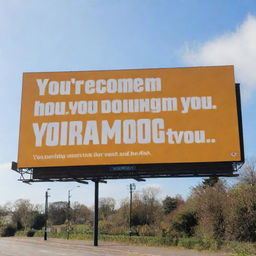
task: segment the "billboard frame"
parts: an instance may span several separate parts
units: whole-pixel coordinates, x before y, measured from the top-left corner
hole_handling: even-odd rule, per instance
[[[67,167],[70,169],[72,165],[76,170],[78,166],[81,168],[88,166],[91,166],[90,170],[95,166],[97,166],[97,161],[93,161],[95,162],[91,164],[89,160],[89,165],[85,162],[71,162],[63,161],[60,166],[57,162],[51,162],[52,160],[46,161],[50,163],[45,164],[41,160],[41,164],[33,163],[28,161],[25,163],[23,159],[29,158],[25,155],[22,155],[22,159],[18,159],[18,164],[19,168],[27,169],[32,168],[36,171],[45,168],[45,170],[49,170],[50,167],[54,170],[58,169],[54,167],[61,167],[62,169]],[[222,160],[227,162],[231,161],[244,162],[244,154],[242,149],[241,151],[241,138],[242,130],[240,127],[240,121],[238,122],[239,115],[235,111],[231,114],[237,115],[236,119],[236,124],[232,125],[236,127],[236,139],[239,135],[239,140],[236,140],[237,144],[236,150],[238,151],[240,147],[240,159],[235,157],[235,152],[233,156],[231,152],[232,158],[225,159],[225,156]],[[154,68],[148,69],[131,69],[103,70],[76,71],[72,71],[44,72],[27,72],[23,74],[23,84],[24,82],[24,74],[35,74],[54,73],[59,74],[57,73],[62,73],[66,74],[74,72],[79,73],[88,72],[123,71],[138,71],[159,70]],[[160,165],[161,163],[165,163],[162,167],[165,167],[165,164],[169,165],[169,160],[167,156],[166,161],[162,159],[156,159],[155,161],[151,161],[146,163],[142,161],[138,161],[135,165],[139,168],[141,166],[153,164],[152,165]],[[162,70],[169,69],[192,69],[197,68],[195,69],[210,68],[224,68],[231,67],[231,65],[227,65],[223,66],[211,66],[207,67],[201,66],[197,67],[179,68],[158,68]],[[238,109],[238,101],[240,105],[240,93],[238,98],[237,85],[234,81],[232,82],[236,85],[232,93],[236,98],[236,99],[233,98],[232,104],[236,104]],[[123,165],[122,161],[117,161],[117,163],[113,163],[112,161],[105,161],[104,165],[101,165],[102,169],[104,169],[108,171],[106,166],[115,165]],[[217,159],[221,160],[220,157],[214,158],[211,154],[207,155],[212,157],[203,159],[203,163],[215,163]],[[197,165],[199,164],[190,158],[190,160],[187,159],[187,164]],[[184,162],[182,158],[175,161],[175,160],[171,163],[180,164]],[[23,147],[26,146],[22,151],[27,151],[27,145],[31,145],[23,142]],[[30,159],[33,152],[37,152],[37,148],[34,148],[32,152],[30,152]],[[125,165],[133,165],[133,162],[128,161]],[[20,153],[20,145],[21,143],[19,138],[19,151]],[[218,150],[219,149],[215,148],[216,154],[218,154]],[[237,111],[241,112],[241,105]],[[229,134],[228,129],[226,129],[226,133]],[[44,154],[44,152],[40,152],[37,154]],[[202,159],[198,158],[200,164]],[[232,110],[235,110],[235,107],[233,105]],[[62,154],[70,153],[66,151]],[[216,126],[212,123],[211,127]],[[23,91],[24,91],[22,87],[22,94],[24,94]],[[48,120],[43,122],[49,122]],[[21,123],[19,128],[21,129]],[[223,144],[219,146],[221,148]],[[22,154],[18,153],[18,156]],[[228,141],[225,142],[228,144]],[[188,156],[191,154],[187,154]],[[197,154],[197,156],[199,155],[201,154]],[[188,83],[192,84],[191,82]],[[211,85],[214,86],[214,84]],[[216,90],[219,91],[219,89]],[[228,118],[228,116],[225,117]],[[52,152],[49,153],[52,154]],[[21,135],[21,130],[20,132]],[[103,151],[104,153],[104,148]],[[197,152],[198,153],[201,151]],[[49,158],[44,158],[47,159]]]
[[[211,162],[186,163],[150,164],[144,164],[104,165],[74,166],[46,167],[24,168],[17,168],[17,164],[14,164],[12,169],[19,172],[21,175],[21,181],[27,182],[62,181],[77,181],[86,183],[86,180],[93,180],[91,181],[106,179],[134,179],[138,180],[148,178],[192,177],[226,176],[236,176],[235,172],[239,170],[244,162],[244,145],[243,136],[242,117],[240,93],[240,84],[236,83],[235,85],[237,109],[238,123],[240,147],[241,161]],[[24,178],[26,174],[28,177]]]

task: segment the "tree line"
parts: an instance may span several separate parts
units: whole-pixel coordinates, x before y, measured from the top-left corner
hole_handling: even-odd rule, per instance
[[[217,177],[206,178],[198,185],[192,188],[189,196],[185,201],[180,195],[172,196],[160,197],[160,190],[155,187],[149,187],[145,188],[140,192],[134,192],[133,197],[131,221],[132,227],[132,235],[145,236],[153,236],[168,237],[178,239],[182,237],[196,237],[202,239],[207,239],[237,241],[256,242],[256,160],[251,160],[246,162],[237,181],[231,185],[224,179],[220,179]],[[28,200],[20,199],[15,202],[0,206],[0,230],[2,236],[11,234],[18,230],[41,230],[45,224],[44,206],[40,205],[34,205]],[[65,230],[68,221],[73,226],[81,225],[90,231],[93,229],[93,209],[76,201],[68,209],[68,202],[62,201],[49,203],[48,218],[48,225],[54,230],[60,229]],[[120,235],[129,234],[130,212],[130,205],[129,198],[124,198],[118,206],[113,198],[100,198],[99,207],[99,221],[100,233],[105,234]]]

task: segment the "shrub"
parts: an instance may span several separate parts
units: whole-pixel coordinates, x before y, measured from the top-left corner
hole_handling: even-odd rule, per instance
[[[20,220],[17,220],[16,226],[17,228],[15,229],[19,230],[17,231],[24,230],[24,226],[22,224]]]
[[[229,200],[226,211],[227,216],[226,221],[227,228],[226,229],[226,237],[228,240],[232,240],[248,242],[256,242],[256,199],[255,201],[256,195],[256,186],[246,185],[240,185],[233,188],[229,193]]]
[[[179,233],[183,236],[185,236],[189,237],[193,235],[195,226],[198,224],[197,218],[195,213],[191,211],[185,211],[183,212],[182,212],[175,217],[172,223],[171,229]]]
[[[35,231],[33,230],[29,230],[27,233],[27,237],[33,237],[35,233]]]
[[[222,243],[221,241],[212,239],[204,239],[192,237],[188,238],[180,238],[179,241],[178,245],[188,249],[196,249],[200,251],[203,250],[213,250],[215,251],[221,249]]]
[[[256,244],[252,243],[244,243],[238,242],[232,241],[234,242],[228,242],[226,246],[228,251],[239,254],[239,256],[243,256],[256,255]]]
[[[100,221],[99,224],[100,233],[104,234],[117,235],[125,234],[128,231],[126,227],[124,226],[119,226],[112,222],[108,221]]]
[[[41,230],[45,225],[45,223],[46,219],[45,214],[36,213],[34,217],[33,222],[31,226],[32,229]]]
[[[197,244],[200,244],[201,241],[198,239],[192,237],[190,238],[180,238],[178,245],[188,249],[192,249],[196,247]]]
[[[177,208],[178,204],[178,200],[177,198],[173,198],[169,196],[168,196],[162,201],[164,214],[166,215],[173,211]]]
[[[154,227],[148,225],[144,225],[142,226],[138,226],[138,231],[139,235],[146,236],[155,236],[156,234],[155,229],[154,231]]]
[[[16,231],[16,228],[11,225],[6,225],[8,226],[4,227],[1,233],[1,236],[4,237],[14,236]]]

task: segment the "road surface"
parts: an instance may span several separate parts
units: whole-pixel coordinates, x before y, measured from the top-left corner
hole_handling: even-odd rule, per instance
[[[47,241],[43,241],[42,238],[22,238],[13,237],[9,238],[0,238],[0,255],[3,256],[73,256],[227,256],[227,254],[221,253],[199,252],[193,250],[189,250],[166,248],[147,247],[141,246],[137,246],[113,243],[100,242],[98,247],[92,246],[92,242],[84,241],[71,240],[55,239],[50,239]]]

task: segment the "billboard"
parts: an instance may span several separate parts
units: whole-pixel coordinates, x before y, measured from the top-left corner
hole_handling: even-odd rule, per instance
[[[23,73],[23,82],[18,159],[18,168],[76,166],[147,164],[203,163],[214,162],[240,162],[242,155],[240,143],[236,93],[233,66],[215,66],[213,67],[174,68],[125,70],[62,72]]]

